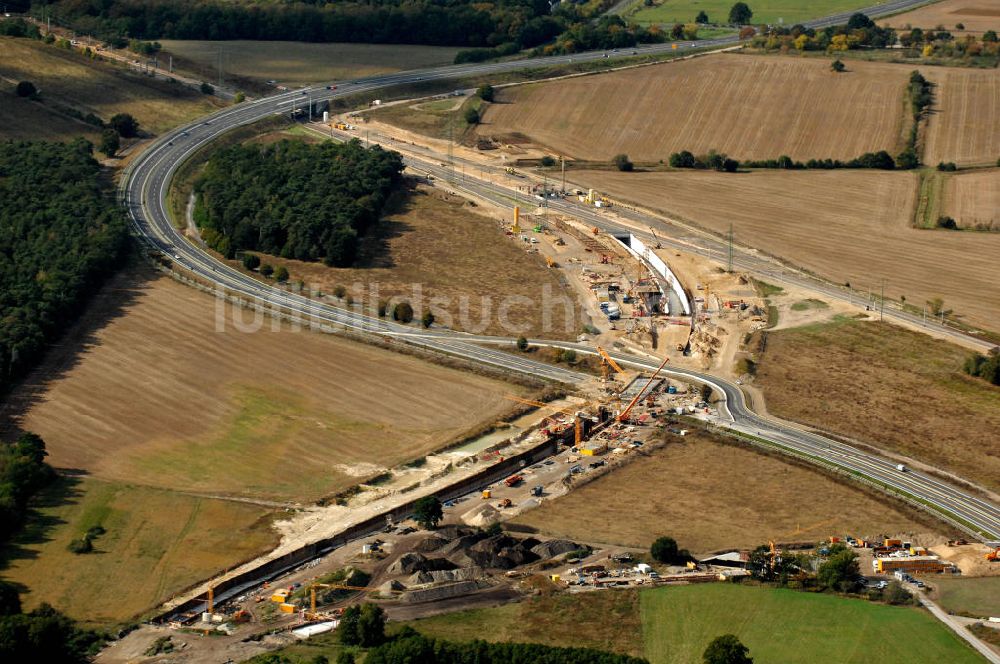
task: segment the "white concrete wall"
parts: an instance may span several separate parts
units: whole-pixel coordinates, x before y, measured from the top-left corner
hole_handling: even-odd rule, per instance
[[[633,234],[629,234],[629,243],[619,240],[629,253],[650,265],[670,285],[672,290],[681,301],[685,315],[691,315],[691,306],[687,296],[680,283],[667,264],[651,249]]]

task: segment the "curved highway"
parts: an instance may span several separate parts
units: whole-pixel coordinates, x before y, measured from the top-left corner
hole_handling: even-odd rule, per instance
[[[605,53],[593,53],[404,72],[339,83],[337,91],[321,86],[288,92],[230,107],[163,136],[135,159],[122,180],[121,196],[137,235],[181,268],[227,293],[332,330],[347,329],[493,366],[570,384],[577,384],[590,377],[489,347],[498,344],[512,344],[511,339],[415,329],[313,300],[263,283],[211,257],[186,240],[170,221],[166,205],[169,184],[178,167],[200,148],[233,128],[286,112],[310,98],[316,102],[418,81],[441,80],[542,66],[604,59]],[[719,424],[753,438],[757,442],[841,472],[896,495],[952,523],[956,527],[983,541],[1000,540],[1000,507],[922,472],[899,472],[894,462],[786,424],[763,418],[749,410],[739,387],[725,380],[690,370],[670,369],[669,374],[711,385],[721,397]],[[872,17],[923,4],[923,0],[900,0],[865,10]],[[614,355],[618,362],[643,370],[656,369],[658,362],[620,353]],[[732,45],[734,38],[679,44],[683,49]],[[594,353],[593,349],[581,344],[539,340],[534,342]],[[671,43],[635,48],[642,55],[673,50]],[[849,13],[809,23],[815,28],[844,22]],[[583,217],[583,209],[566,203],[565,213]],[[609,224],[587,209],[587,220]],[[480,181],[479,190],[489,185]]]

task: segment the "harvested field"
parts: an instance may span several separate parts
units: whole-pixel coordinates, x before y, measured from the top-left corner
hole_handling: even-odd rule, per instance
[[[111,282],[90,310],[83,331],[56,349],[3,412],[8,431],[19,426],[44,436],[55,467],[84,470],[94,477],[172,489],[296,501],[314,500],[378,473],[380,468],[417,458],[508,410],[511,385],[330,336],[291,329],[259,318],[255,329],[252,314],[219,306],[210,296],[139,268]]]
[[[1,37],[0,42],[0,77],[14,81],[30,80],[38,87],[44,105],[51,107],[55,104],[75,109],[83,114],[93,113],[106,122],[117,112],[130,113],[139,120],[141,129],[157,133],[215,110],[211,98],[181,86],[131,73],[118,64],[94,61],[75,51],[67,51],[32,40]],[[40,117],[29,113],[19,113],[13,116],[16,124],[0,128],[0,135],[26,135],[37,130]],[[67,137],[83,134],[97,134],[93,128],[67,117],[55,127],[44,132]],[[51,116],[52,108],[45,114]]]
[[[959,227],[966,228],[988,227],[1000,230],[1000,170],[989,170],[955,175],[946,179],[944,190],[942,213],[955,219]]]
[[[970,664],[982,662],[981,657],[947,627],[934,619],[928,612],[912,607],[897,607],[823,594],[771,588],[716,583],[705,585],[668,587],[642,592],[640,596],[646,656],[652,664],[688,664],[701,661],[701,654],[712,640],[722,634],[733,633],[747,646],[755,662],[780,662],[784,664],[812,664],[819,661],[859,664],[872,661],[913,660]]]
[[[27,592],[22,597],[28,608],[46,602],[89,624],[108,627],[126,622],[175,593],[223,569],[271,548],[278,540],[269,526],[268,510],[256,505],[196,497],[168,491],[88,479],[61,481],[43,495],[25,529],[4,552],[5,565],[0,574],[5,580],[23,585]],[[67,550],[68,543],[99,524],[107,531],[94,540],[94,553],[76,555]]]
[[[828,60],[771,56],[719,55],[619,72],[501,89],[497,103],[488,106],[479,134],[503,137],[506,142],[519,142],[519,136],[559,153],[586,160],[607,160],[621,152],[640,162],[666,160],[672,152],[686,149],[699,154],[714,148],[737,158],[776,158],[783,153],[802,161],[811,158],[852,158],[868,151],[900,148],[905,134],[903,96],[909,72],[907,67],[867,62],[852,63],[846,75],[831,74]]]
[[[1000,577],[976,578],[949,578],[945,576],[933,579],[932,583],[937,601],[948,611],[952,613],[980,617],[1000,616]]]
[[[897,327],[841,318],[834,322],[768,333],[767,350],[759,359],[755,384],[763,391],[769,411],[778,416],[802,422],[921,460],[994,490],[1000,490],[1000,441],[995,434],[1000,428],[1000,388],[966,376],[960,370],[968,352],[957,346]]]
[[[706,433],[694,432],[683,438],[670,437],[668,446],[628,465],[518,516],[514,521],[553,536],[647,548],[658,535],[668,534],[697,556],[729,547],[753,547],[772,538],[781,541],[819,540],[833,533],[927,532],[930,528],[886,507],[883,502],[815,471],[732,445],[721,443]]]
[[[222,53],[224,74],[261,81],[274,80],[285,85],[296,85],[370,76],[404,70],[451,64],[459,48],[429,46],[346,43],[312,43],[269,41],[228,41],[162,40],[162,44],[165,51],[175,56],[175,65],[214,82],[218,75],[218,53]]]
[[[925,75],[935,86],[933,107],[927,126],[923,162],[936,165],[940,161],[949,161],[961,164],[982,164],[995,165],[1000,153],[1000,132],[996,129],[1000,121],[1000,78],[995,70],[988,70],[953,68],[935,68],[925,70]]]
[[[1000,0],[943,0],[877,21],[881,24],[897,28],[903,28],[908,25],[925,29],[934,29],[939,25],[954,33],[979,33],[991,30],[1000,31]],[[957,30],[956,25],[960,23],[964,26],[964,30]]]
[[[997,281],[995,256],[1000,255],[1000,235],[912,229],[918,177],[914,173],[845,171],[759,171],[734,175],[708,172],[631,173],[581,172],[573,179],[610,195],[662,211],[719,233],[726,233],[732,223],[736,243],[758,248],[838,284],[851,283],[856,290],[877,289],[882,278],[886,278],[886,295],[894,300],[905,294],[907,301],[918,306],[935,297],[943,297],[946,307],[970,324],[995,329],[1000,327],[1000,285]]]
[[[263,261],[286,266],[293,282],[300,279],[313,289],[331,294],[337,285],[343,286],[352,297],[374,314],[379,299],[399,298],[430,307],[438,324],[469,332],[574,339],[581,325],[576,303],[562,283],[560,271],[547,268],[541,255],[526,253],[523,245],[504,235],[499,223],[478,213],[466,200],[420,187],[407,198],[400,209],[382,220],[381,238],[367,244],[362,268],[328,268],[322,264],[263,257]]]

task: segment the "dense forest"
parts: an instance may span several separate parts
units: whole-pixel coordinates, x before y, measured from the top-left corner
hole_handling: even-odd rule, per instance
[[[19,594],[14,586],[0,580],[0,662],[17,662],[36,661],[48,664],[82,664],[89,661],[106,639],[94,631],[79,629],[73,621],[47,604],[43,604],[29,613],[22,613]]]
[[[648,664],[648,660],[583,648],[563,648],[532,644],[474,642],[460,643],[431,639],[406,628],[392,640],[369,651],[364,664],[407,664],[411,662],[419,662],[429,664],[508,664],[518,662],[537,664]]]
[[[378,220],[391,193],[401,181],[402,159],[398,153],[384,150],[377,146],[366,150],[357,139],[344,144],[328,143],[311,145],[298,141],[284,140],[271,145],[237,145],[221,150],[213,155],[195,186],[197,196],[194,216],[207,244],[230,259],[239,251],[252,250],[300,260],[322,260],[330,266],[350,266],[355,259],[358,241]]]
[[[128,37],[139,39],[239,39],[323,42],[398,43],[463,46],[493,46],[512,41],[526,48],[546,42],[560,32],[561,24],[550,16],[548,0],[494,0],[490,2],[474,2],[470,0],[380,0],[327,2],[323,0],[273,3],[205,2],[190,0],[63,0],[50,5],[57,19],[79,31],[94,34],[104,39]]]
[[[127,243],[127,228],[122,211],[117,207],[109,183],[102,179],[100,166],[92,155],[92,144],[81,139],[68,144],[39,142],[0,142],[0,390],[4,391],[38,361],[46,346],[78,314],[88,296],[120,265]]]

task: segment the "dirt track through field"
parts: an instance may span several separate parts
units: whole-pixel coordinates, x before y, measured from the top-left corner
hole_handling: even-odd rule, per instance
[[[1000,234],[921,230],[910,227],[918,188],[915,173],[848,170],[791,172],[763,171],[733,174],[706,172],[637,173],[579,172],[573,180],[620,199],[631,199],[650,208],[662,210],[722,234],[733,225],[736,242],[759,248],[839,284],[851,283],[856,292],[879,291],[881,279],[886,279],[886,296],[896,299],[905,294],[907,301],[919,307],[934,297],[943,297],[946,306],[971,324],[1000,330],[1000,284],[997,279],[997,258],[1000,254]]]
[[[947,68],[924,68],[924,74],[934,85],[934,102],[927,126],[926,144],[923,161],[933,166],[941,161],[951,161],[961,164],[995,164],[1000,154],[1000,74],[995,70]]]
[[[488,106],[479,134],[505,136],[513,143],[519,134],[554,151],[580,159],[606,160],[621,152],[638,161],[666,160],[671,152],[686,149],[699,154],[714,148],[737,158],[776,158],[784,153],[796,159],[823,158],[852,158],[868,151],[883,149],[894,151],[900,146],[904,110],[903,95],[909,70],[904,66],[852,61],[846,74],[831,73],[828,60],[770,56],[720,55],[620,72],[503,89],[498,103]]]
[[[23,392],[30,403],[10,404],[4,413],[18,425],[44,436],[56,467],[81,469],[100,478],[173,489],[289,500],[315,499],[377,473],[378,469],[418,457],[510,408],[503,395],[511,385],[310,331],[272,330],[272,320],[265,319],[259,332],[241,332],[232,315],[252,324],[251,313],[227,311],[224,331],[218,332],[214,299],[162,276],[130,272],[113,282],[87,314],[92,322],[111,314],[116,317],[105,325],[96,324],[82,339],[82,351],[70,339],[34,374]]]

